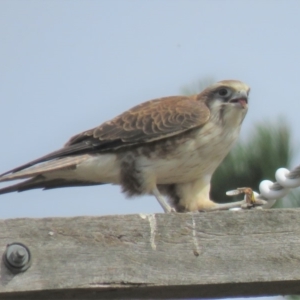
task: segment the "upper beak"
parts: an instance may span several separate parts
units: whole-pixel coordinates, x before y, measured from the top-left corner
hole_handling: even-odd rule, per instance
[[[246,91],[239,91],[235,93],[234,94],[232,97],[229,101],[231,103],[236,103],[240,104],[242,108],[246,108],[248,103],[248,95]]]

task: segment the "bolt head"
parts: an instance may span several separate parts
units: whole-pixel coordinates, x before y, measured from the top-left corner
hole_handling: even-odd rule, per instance
[[[3,255],[3,260],[7,268],[14,273],[17,273],[22,272],[28,269],[31,263],[31,254],[29,249],[24,244],[18,243],[13,243],[8,245]]]

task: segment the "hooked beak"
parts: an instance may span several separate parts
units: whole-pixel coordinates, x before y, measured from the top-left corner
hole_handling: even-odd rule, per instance
[[[240,107],[244,109],[247,108],[248,100],[248,95],[246,91],[239,91],[235,93],[234,94],[230,100],[229,99],[229,103],[233,103]]]

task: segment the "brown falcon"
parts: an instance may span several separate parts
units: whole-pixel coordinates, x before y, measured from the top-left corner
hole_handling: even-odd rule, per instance
[[[16,184],[0,189],[0,194],[39,188],[48,189],[63,187],[88,186],[109,183],[121,185],[124,192],[129,196],[151,194],[155,196],[165,212],[175,211],[180,212],[207,210],[221,206],[209,199],[210,182],[212,174],[227,154],[238,137],[242,122],[247,112],[249,88],[245,83],[234,80],[224,80],[207,88],[199,94],[192,96],[174,96],[157,99],[145,102],[131,109],[93,129],[85,131],[71,138],[63,148],[4,173],[0,177],[0,182],[22,179],[26,180]]]

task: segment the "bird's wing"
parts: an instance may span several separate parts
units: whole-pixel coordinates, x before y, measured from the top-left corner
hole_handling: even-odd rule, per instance
[[[66,145],[66,147],[74,145],[86,141],[90,141],[94,146],[99,146],[99,150],[103,151],[136,144],[145,143],[166,138],[167,137],[176,135],[185,131],[202,125],[208,121],[209,117],[209,109],[203,102],[195,101],[195,98],[177,96],[158,99],[143,103],[127,111],[113,119],[104,123],[98,127],[84,132],[73,137],[69,141]]]
[[[195,96],[188,97],[182,96],[174,96],[149,101],[141,104],[108,121],[97,127],[79,134],[71,138],[63,148],[0,175],[0,181],[2,181],[1,176],[19,171],[37,164],[54,159],[60,159],[67,156],[113,151],[120,148],[164,139],[171,136],[174,136],[190,129],[198,127],[206,123],[210,116],[209,110],[205,103]]]

